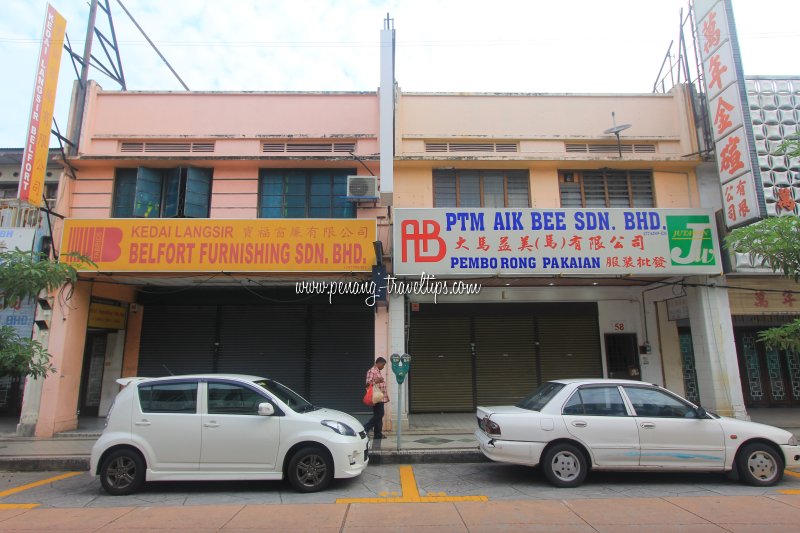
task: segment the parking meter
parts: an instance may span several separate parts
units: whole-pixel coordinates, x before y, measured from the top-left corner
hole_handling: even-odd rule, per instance
[[[405,353],[402,355],[395,353],[390,356],[393,374],[394,373],[396,377],[397,384],[403,384],[406,376],[408,374],[410,366],[410,355]]]
[[[395,353],[390,356],[393,374],[394,372],[398,385],[402,385],[410,368],[410,355],[406,353],[402,355]],[[398,386],[397,419],[397,446],[398,452],[401,448],[401,412],[403,387]]]

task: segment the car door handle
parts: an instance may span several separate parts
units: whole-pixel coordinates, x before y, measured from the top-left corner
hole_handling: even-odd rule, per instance
[[[656,424],[651,422],[644,422],[640,424],[640,428],[641,427],[645,429],[654,429],[656,426]]]
[[[219,427],[219,424],[214,421],[209,422],[205,423],[204,422],[203,426],[209,428],[214,428]]]
[[[140,426],[150,426],[151,424],[149,421],[149,420],[144,419],[146,420],[142,420],[135,423],[135,425]]]
[[[573,421],[572,424],[574,427],[583,428],[587,426],[587,423],[584,421]]]

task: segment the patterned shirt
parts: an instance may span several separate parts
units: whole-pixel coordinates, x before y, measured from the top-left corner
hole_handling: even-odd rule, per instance
[[[380,389],[384,396],[383,403],[389,402],[386,381],[384,380],[380,382],[377,381],[378,379],[383,377],[380,370],[376,366],[372,366],[367,373],[366,378],[366,386],[372,384],[376,386]]]

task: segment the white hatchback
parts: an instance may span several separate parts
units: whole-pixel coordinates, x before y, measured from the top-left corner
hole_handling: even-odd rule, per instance
[[[273,380],[254,376],[210,374],[148,378],[125,378],[117,380],[124,387],[117,396],[107,419],[106,428],[92,449],[90,471],[99,476],[104,489],[111,495],[129,494],[139,490],[145,481],[185,480],[275,480],[287,478],[293,487],[300,492],[313,492],[325,489],[333,478],[357,477],[368,465],[368,440],[362,424],[346,413],[314,406],[292,390]]]
[[[800,448],[791,432],[771,426],[718,416],[656,385],[636,381],[597,379],[570,379],[544,383],[537,391],[512,406],[477,407],[478,429],[475,434],[483,454],[492,460],[533,466],[540,465],[547,480],[557,487],[572,487],[581,485],[590,469],[611,470],[688,471],[735,471],[741,480],[751,485],[772,486],[782,479],[784,468],[800,466]]]

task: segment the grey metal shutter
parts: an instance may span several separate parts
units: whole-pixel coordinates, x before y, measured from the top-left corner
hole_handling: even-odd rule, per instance
[[[337,409],[353,414],[372,412],[360,402],[365,392],[365,379],[367,371],[373,364],[375,355],[374,324],[374,309],[364,305],[317,305],[311,307],[311,345],[310,390],[309,400],[315,405]],[[389,378],[394,379],[389,369]],[[392,400],[396,402],[396,396]]]
[[[602,364],[598,325],[596,316],[541,315],[537,317],[540,346],[541,368],[541,381],[566,378],[583,378],[602,377]]]
[[[416,320],[412,317],[409,344],[409,352],[412,356],[410,373],[408,378],[410,390],[410,412],[446,412],[469,411],[473,410],[472,361],[470,343],[470,317],[439,317],[427,316]]]
[[[514,404],[532,391],[537,387],[535,331],[534,317],[529,315],[519,316],[479,316],[474,318],[474,330],[476,349],[476,384],[478,405],[501,405]]]
[[[172,306],[146,305],[141,308],[144,313],[138,364],[138,375],[150,377],[164,376],[169,374],[206,373],[213,371],[213,360],[216,325],[216,306]]]
[[[220,307],[218,372],[223,373],[235,373],[250,374],[271,378],[284,384],[302,395],[306,394],[305,386],[307,329],[306,324],[306,306],[245,305],[241,306],[226,305]]]

